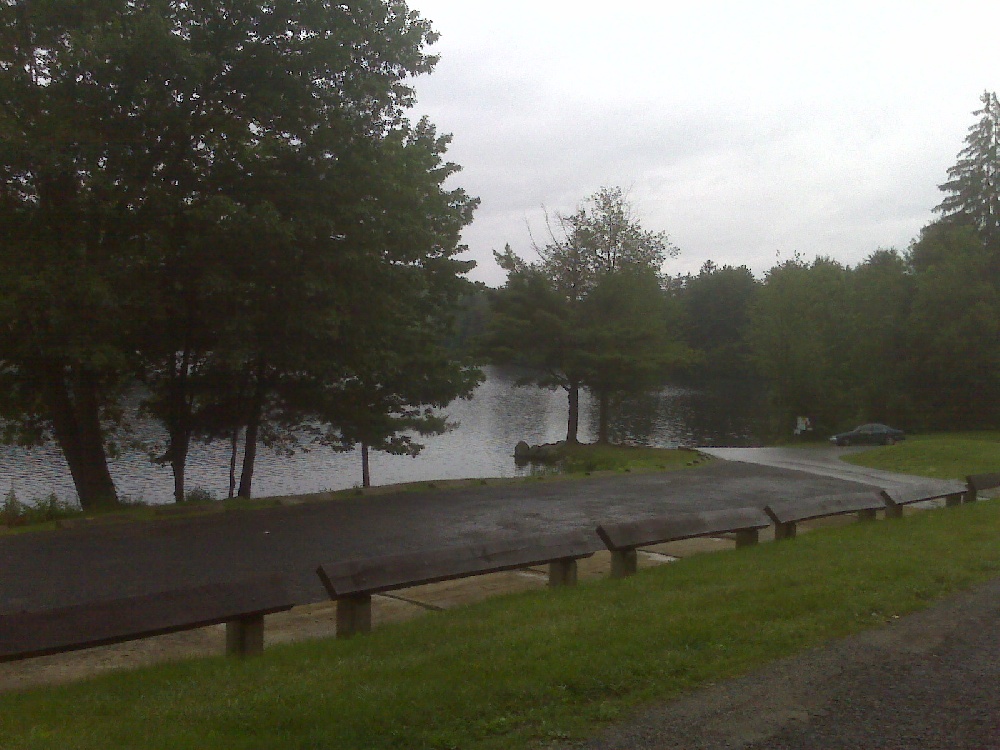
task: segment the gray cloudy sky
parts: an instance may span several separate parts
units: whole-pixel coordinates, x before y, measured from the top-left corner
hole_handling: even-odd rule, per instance
[[[454,135],[448,158],[464,168],[452,181],[483,201],[463,238],[478,266],[471,277],[498,286],[505,280],[490,253],[509,242],[520,255],[531,257],[528,225],[539,236],[544,228],[543,210],[569,212],[603,185],[627,188],[646,228],[667,231],[681,252],[665,269],[672,274],[697,271],[704,261],[748,266],[758,275],[797,252],[810,259],[820,253],[853,265],[880,247],[904,247],[933,216],[947,168],[954,163],[982,91],[1000,89],[1000,4],[996,0],[740,1],[704,0],[596,3],[585,0],[410,0],[410,7],[432,21],[442,39],[431,49],[442,57],[434,74],[417,79],[415,116],[427,114],[441,132]]]

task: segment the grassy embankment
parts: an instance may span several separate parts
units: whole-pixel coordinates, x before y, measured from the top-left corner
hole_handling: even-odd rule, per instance
[[[942,479],[964,479],[966,475],[1000,471],[1000,432],[969,432],[910,436],[899,445],[875,449],[847,456],[844,460],[857,465]]]
[[[600,580],[569,589],[514,595],[380,629],[366,637],[273,647],[261,658],[244,662],[221,659],[199,660],[107,676],[80,684],[0,697],[0,747],[7,748],[327,748],[522,748],[585,735],[642,703],[669,698],[701,684],[739,674],[759,664],[889,620],[925,606],[937,598],[1000,574],[1000,500],[922,513],[897,521],[855,525],[808,534],[790,542],[695,557],[645,571],[625,581]],[[934,463],[935,471],[954,478],[981,468],[946,456]],[[883,454],[916,449],[930,459],[935,446],[917,440]]]

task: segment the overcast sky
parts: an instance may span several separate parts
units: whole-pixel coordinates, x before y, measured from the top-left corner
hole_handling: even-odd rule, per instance
[[[880,247],[904,248],[933,217],[947,169],[954,163],[983,91],[1000,89],[1000,4],[994,0],[907,0],[748,2],[701,0],[597,3],[580,0],[410,0],[410,7],[432,22],[442,39],[431,50],[442,57],[434,73],[415,80],[418,101],[412,116],[426,115],[453,140],[448,157],[464,168],[451,182],[482,200],[464,239],[478,265],[471,278],[496,286],[505,281],[491,254],[509,242],[519,254],[531,258],[529,230],[542,235],[545,209],[567,213],[604,185],[627,189],[647,229],[667,231],[682,253],[667,265],[668,273],[696,273],[704,261],[748,266],[758,275],[797,252],[808,259],[825,254],[852,266]]]

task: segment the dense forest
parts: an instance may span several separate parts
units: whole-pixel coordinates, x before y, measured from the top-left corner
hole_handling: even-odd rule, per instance
[[[697,275],[670,276],[662,273],[664,236],[643,232],[620,190],[604,189],[568,217],[558,216],[548,243],[533,248],[541,261],[526,264],[508,249],[501,259],[509,280],[500,290],[479,289],[464,302],[464,326],[479,328],[493,361],[520,363],[542,372],[537,382],[566,388],[573,404],[573,388],[582,385],[621,397],[655,382],[712,378],[763,378],[769,389],[776,432],[787,434],[798,415],[810,417],[818,435],[865,421],[882,421],[912,429],[956,429],[1000,426],[1000,106],[994,93],[986,92],[956,164],[949,171],[937,220],[927,225],[905,250],[877,249],[854,268],[824,256],[807,261],[801,254],[780,262],[758,279],[748,268],[705,264]],[[627,289],[626,273],[657,273],[662,300],[633,315],[644,293]],[[612,276],[621,277],[614,292],[603,293],[604,306],[598,316],[586,316],[587,299]],[[594,372],[595,361],[604,366],[604,375]],[[574,438],[572,416],[567,439]]]

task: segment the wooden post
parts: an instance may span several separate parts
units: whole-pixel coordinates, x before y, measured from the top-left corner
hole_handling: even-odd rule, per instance
[[[868,522],[876,520],[877,516],[877,511],[874,509],[866,509],[864,510],[858,511],[858,518],[859,522]]]
[[[777,541],[795,538],[796,534],[796,522],[788,522],[786,523],[775,523],[775,540]]]
[[[886,508],[885,515],[887,519],[897,519],[903,517],[903,506],[900,504],[888,504]]]
[[[347,638],[359,633],[369,633],[371,629],[371,596],[367,593],[337,598],[336,638]]]
[[[747,529],[738,530],[735,535],[736,545],[737,548],[754,545],[758,543],[759,539],[759,530],[755,528]]]
[[[550,587],[571,586],[576,585],[578,575],[577,560],[574,558],[566,558],[564,559],[556,560],[549,563],[549,577],[548,584]]]
[[[630,576],[636,573],[637,569],[637,553],[635,548],[630,549],[612,550],[611,555],[611,578],[622,578]]]
[[[263,653],[264,643],[264,614],[253,614],[226,622],[226,652],[228,656],[242,657],[255,656]]]
[[[946,507],[954,507],[960,505],[963,500],[963,494],[954,494],[952,495],[947,495],[945,501]],[[965,502],[976,502],[976,490],[971,488],[964,494]]]

